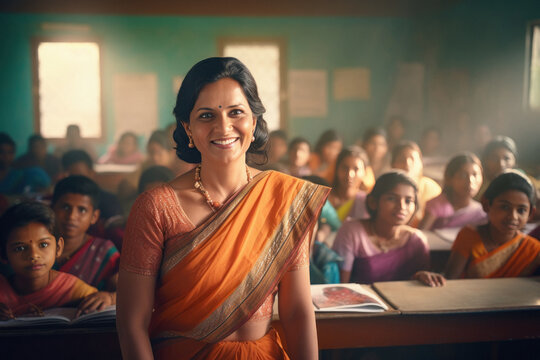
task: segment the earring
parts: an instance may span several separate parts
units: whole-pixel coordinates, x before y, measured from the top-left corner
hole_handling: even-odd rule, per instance
[[[192,137],[189,135],[188,134],[189,142],[188,147],[190,148],[194,148],[194,145]]]

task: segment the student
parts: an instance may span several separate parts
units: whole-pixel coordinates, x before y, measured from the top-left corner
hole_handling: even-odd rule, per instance
[[[45,171],[52,181],[56,181],[60,174],[61,166],[60,159],[51,154],[47,153],[47,142],[40,134],[34,134],[28,138],[28,148],[27,153],[22,155],[15,160],[14,165],[15,168],[26,168],[39,167]]]
[[[2,261],[8,263],[14,274],[9,278],[0,277],[0,320],[5,320],[28,313],[40,314],[43,309],[54,307],[79,305],[79,312],[87,312],[103,308],[111,304],[109,294],[99,293],[96,289],[73,275],[51,269],[55,261],[62,253],[64,242],[61,237],[56,238],[53,234],[54,216],[52,210],[43,204],[35,202],[24,202],[11,207],[0,219],[0,253]]]
[[[311,175],[311,170],[308,165],[309,160],[311,152],[311,148],[309,142],[305,139],[300,137],[296,137],[290,142],[287,153],[288,155],[287,160],[284,165],[288,174],[298,177],[302,177]]]
[[[505,136],[496,136],[493,140],[488,143],[485,148],[482,155],[482,162],[484,173],[484,183],[477,195],[477,199],[480,199],[492,180],[500,174],[509,169],[515,168],[517,161],[518,152],[517,151],[517,146],[512,138]]]
[[[488,216],[488,224],[475,227],[466,226],[462,229],[455,240],[445,273],[446,278],[453,279],[461,277],[470,278],[492,278],[529,276],[535,273],[540,266],[540,241],[521,232],[521,230],[535,211],[536,195],[531,182],[520,172],[513,170],[509,170],[494,179],[490,184],[483,196],[482,203]]]
[[[422,154],[417,144],[412,141],[403,141],[393,148],[392,155],[391,166],[396,169],[400,169],[407,172],[409,176],[411,176],[418,186],[418,206],[415,215],[411,220],[410,226],[417,227],[424,215],[424,210],[427,202],[441,193],[441,188],[434,180],[423,175],[423,167]]]
[[[6,133],[0,131],[0,194],[11,195],[45,193],[51,184],[50,178],[42,168],[34,167],[23,169],[15,169],[13,166],[16,150],[16,145],[13,139]]]
[[[406,122],[404,118],[398,115],[392,115],[388,120],[386,124],[387,141],[390,149],[392,149],[403,140],[406,132]]]
[[[81,134],[80,128],[77,124],[72,124],[67,126],[66,131],[66,135],[65,139],[62,144],[56,147],[54,154],[60,158],[67,152],[71,150],[84,150],[91,158],[94,162],[97,158],[94,146],[89,142],[82,137]]]
[[[311,154],[309,164],[313,174],[321,177],[331,183],[334,179],[335,165],[338,156],[343,146],[342,140],[335,130],[329,129],[322,134],[316,144],[315,151]]]
[[[125,132],[120,137],[117,144],[111,146],[105,154],[99,158],[98,163],[105,164],[112,164],[135,165],[141,163],[144,159],[144,155],[139,151],[137,134],[130,132]]]
[[[64,251],[55,264],[56,269],[73,274],[100,290],[115,291],[119,261],[119,252],[111,241],[96,237],[87,234],[88,228],[98,220],[100,211],[97,207],[99,203],[99,188],[92,180],[83,176],[70,176],[58,182],[54,190],[52,201],[52,205],[56,218],[56,229],[65,241]],[[115,293],[110,293],[111,297],[115,299]]]
[[[343,223],[336,236],[333,248],[344,260],[341,266],[341,282],[373,283],[377,281],[408,280],[419,271],[429,268],[429,250],[426,238],[421,231],[406,225],[414,213],[417,207],[417,188],[413,179],[401,171],[391,171],[380,176],[366,200],[367,209],[371,217],[363,220],[353,220]]]
[[[462,227],[468,224],[475,225],[485,223],[486,219],[486,215],[480,203],[473,199],[479,190],[482,183],[482,169],[480,161],[473,153],[463,153],[452,158],[447,165],[444,174],[444,188],[441,194],[427,202],[424,217],[420,223],[419,228],[432,230],[442,228]]]
[[[267,150],[268,162],[268,166],[279,162],[286,155],[288,147],[287,146],[288,141],[288,137],[286,132],[282,130],[275,130],[270,132],[268,136]]]
[[[65,153],[62,157],[62,165],[67,176],[78,175],[84,176],[94,181],[97,177],[94,169],[92,160],[89,154],[82,150],[72,150]],[[103,235],[103,229],[101,229],[107,221],[111,218],[122,214],[122,210],[117,196],[98,187],[100,201],[98,205],[101,223],[100,226],[93,228],[92,231],[97,235]]]
[[[366,173],[366,165],[368,160],[364,150],[356,146],[350,146],[341,151],[337,158],[335,174],[331,192],[328,199],[336,211],[340,220],[343,221],[349,218],[367,218],[368,214],[365,207],[365,201],[366,193],[360,189],[364,177]]]
[[[138,193],[140,194],[146,191],[170,181],[175,177],[173,173],[169,168],[162,166],[152,166],[144,171],[141,176],[138,187]]]
[[[377,127],[373,128],[370,128],[365,131],[360,145],[365,150],[369,160],[370,168],[372,175],[366,174],[366,176],[372,176],[372,182],[371,187],[366,190],[370,191],[374,184],[377,177],[389,169],[388,147],[386,131],[382,128]]]

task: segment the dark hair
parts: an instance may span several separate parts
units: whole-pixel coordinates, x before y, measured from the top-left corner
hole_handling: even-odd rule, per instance
[[[363,162],[365,170],[369,165],[369,159],[365,151],[361,147],[352,145],[341,150],[336,160],[335,167],[334,177],[333,182],[333,186],[335,189],[338,185],[338,170],[339,166],[343,160],[349,157],[359,158]]]
[[[209,84],[225,78],[234,79],[242,88],[251,110],[256,119],[256,125],[254,133],[254,140],[247,151],[248,153],[261,154],[266,160],[266,151],[264,147],[268,139],[267,123],[262,116],[266,111],[259,97],[255,80],[245,65],[236,58],[228,57],[212,57],[199,62],[190,69],[183,81],[178,93],[175,107],[172,113],[176,116],[177,126],[173,136],[176,143],[176,153],[179,158],[189,163],[200,163],[201,155],[198,149],[188,147],[189,139],[182,124],[189,124],[191,111],[202,89]]]
[[[87,165],[89,169],[93,169],[93,162],[90,156],[86,151],[77,149],[78,150],[71,150],[67,152],[63,155],[61,160],[62,162],[62,167],[66,170],[73,165],[81,162]]]
[[[484,149],[482,159],[484,161],[489,157],[491,153],[500,148],[504,148],[511,152],[517,160],[518,154],[517,147],[513,139],[507,136],[496,136],[493,140],[488,143]]]
[[[372,138],[376,136],[381,136],[387,139],[387,133],[385,129],[380,127],[372,127],[370,128],[369,128],[364,132],[362,140],[363,144],[364,144]]]
[[[170,150],[171,148],[171,143],[169,140],[168,134],[166,130],[156,130],[154,131],[153,131],[149,139],[147,144],[153,143],[157,144],[165,149]]]
[[[136,134],[135,133],[131,131],[127,131],[127,132],[122,133],[118,141],[119,142],[120,142],[125,139],[129,137],[133,138],[137,144],[138,140],[138,138]]]
[[[285,141],[286,143],[288,140],[288,136],[286,132],[286,131],[279,129],[277,130],[271,131],[269,134],[269,138],[279,138]]]
[[[54,232],[54,226],[55,222],[54,213],[51,208],[42,203],[29,201],[14,205],[7,209],[5,213],[0,218],[0,255],[2,259],[7,259],[6,250],[7,241],[10,235],[15,229],[23,227],[31,223],[37,223],[42,224],[52,235]]]
[[[156,165],[157,166],[152,166],[145,170],[141,175],[138,186],[138,190],[139,194],[143,192],[148,184],[155,182],[168,182],[174,178],[174,173],[168,168],[164,166],[160,166]]]
[[[366,196],[366,208],[372,220],[374,220],[377,215],[377,209],[372,209],[369,205],[370,199],[374,199],[374,202],[378,203],[381,196],[387,193],[400,184],[404,184],[413,187],[415,194],[415,208],[418,209],[418,188],[416,182],[408,175],[404,171],[398,170],[392,170],[379,176],[371,192]]]
[[[315,152],[319,154],[321,154],[323,147],[327,144],[331,142],[338,141],[342,141],[341,137],[338,135],[336,131],[332,129],[329,129],[322,133],[317,142],[315,146]]]
[[[469,164],[475,164],[479,166],[482,171],[482,165],[480,161],[476,155],[470,152],[464,152],[453,157],[447,164],[444,173],[444,179],[449,179],[453,177],[464,165]]]
[[[391,164],[395,164],[394,163],[396,159],[402,151],[406,149],[410,149],[419,153],[421,159],[422,157],[422,153],[420,148],[416,142],[408,140],[405,140],[401,141],[392,149]]]
[[[526,195],[530,203],[530,209],[534,208],[536,204],[536,189],[529,179],[523,174],[517,170],[510,169],[504,172],[492,180],[482,196],[482,198],[486,200],[491,204],[496,197],[507,191],[514,190],[522,192]]]
[[[72,175],[61,180],[57,183],[54,189],[52,200],[52,206],[54,206],[59,199],[66,194],[78,194],[88,196],[91,200],[94,209],[98,209],[100,202],[100,189],[98,185],[92,180],[84,176],[80,175]]]
[[[30,149],[35,143],[40,142],[45,142],[45,138],[39,134],[32,134],[28,139],[28,148]]]
[[[304,143],[307,144],[309,149],[311,150],[311,146],[308,140],[302,137],[296,137],[292,139],[288,146],[288,151],[291,151],[296,145]]]
[[[12,146],[14,150],[15,148],[16,150],[16,144],[12,138],[11,136],[4,132],[0,132],[0,145],[6,144]]]

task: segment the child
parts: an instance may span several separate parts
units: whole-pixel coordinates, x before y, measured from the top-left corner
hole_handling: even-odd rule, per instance
[[[400,169],[407,172],[416,182],[418,187],[418,207],[414,217],[411,220],[410,226],[416,227],[424,216],[424,210],[427,202],[441,193],[441,188],[435,181],[430,178],[423,175],[423,167],[422,154],[420,149],[416,143],[411,141],[403,141],[393,148],[392,155],[391,166],[396,169]]]
[[[308,165],[309,160],[311,152],[310,144],[306,139],[299,137],[295,137],[290,143],[288,147],[288,156],[287,161],[285,165],[289,174],[293,176],[300,177],[307,176],[311,175],[311,171]]]
[[[488,216],[488,224],[475,227],[465,226],[459,233],[453,245],[451,254],[446,269],[445,275],[447,279],[466,278],[491,278],[529,276],[534,274],[540,268],[540,241],[520,231],[534,213],[536,198],[534,189],[530,181],[518,171],[509,170],[493,180],[482,197],[482,204]]]
[[[64,242],[61,237],[56,238],[52,235],[54,224],[54,215],[51,209],[41,203],[33,202],[24,202],[10,208],[0,219],[0,253],[2,261],[8,263],[14,273],[8,280],[0,275],[0,320],[6,320],[27,313],[33,313],[40,314],[42,309],[79,304],[79,311],[84,312],[100,309],[111,304],[111,297],[105,293],[100,293],[95,289],[73,275],[51,270],[56,258],[62,253]]]
[[[482,183],[482,169],[480,161],[473,153],[463,153],[452,158],[447,165],[444,174],[444,188],[442,193],[438,196],[428,201],[426,205],[425,214],[419,226],[420,229],[433,229],[457,227],[461,227],[468,224],[474,225],[485,223],[486,215],[480,203],[473,199],[479,190]]]
[[[87,231],[90,226],[96,222],[99,217],[99,187],[91,180],[83,176],[70,176],[57,183],[53,194],[52,205],[56,218],[56,229],[63,238],[65,243],[64,252],[57,260],[55,267],[59,270],[73,274],[100,290],[115,291],[119,260],[119,254],[117,249],[111,241],[88,235]]]
[[[332,182],[334,177],[335,165],[337,157],[342,149],[343,143],[341,138],[336,131],[330,129],[324,132],[317,141],[315,148],[315,152],[311,153],[310,158],[309,165],[314,175],[320,176],[329,182]]]
[[[388,281],[409,279],[420,270],[427,269],[429,265],[429,249],[425,236],[418,230],[406,225],[414,213],[417,207],[417,188],[415,182],[407,175],[400,171],[393,171],[381,175],[377,180],[373,189],[366,199],[367,210],[370,214],[370,219],[346,221],[337,233],[333,248],[344,260],[341,266],[341,280],[344,284],[348,282],[369,283],[380,281]]]
[[[114,164],[135,165],[141,163],[144,159],[144,155],[139,151],[137,134],[129,131],[122,134],[119,139],[117,144],[111,146],[105,154],[98,159],[98,163],[105,164]]]
[[[366,178],[364,181],[365,190],[369,192],[372,188],[377,177],[388,170],[389,170],[388,145],[386,131],[382,128],[370,128],[365,131],[362,141],[360,145],[365,150],[368,157],[370,166],[366,170]]]
[[[334,179],[331,192],[328,199],[336,211],[340,220],[343,221],[349,218],[367,218],[368,214],[365,207],[365,201],[366,193],[360,189],[366,172],[367,156],[362,148],[355,146],[344,148],[339,154],[336,163],[336,167]]]

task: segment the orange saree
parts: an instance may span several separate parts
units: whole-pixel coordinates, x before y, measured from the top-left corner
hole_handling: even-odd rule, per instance
[[[160,201],[160,206],[135,204],[135,211],[162,207],[165,211],[150,210],[145,216],[158,216],[152,222],[161,228],[157,233],[163,234],[162,243],[144,240],[144,231],[136,233],[137,226],[129,223],[144,224],[143,217],[136,215],[127,223],[126,239],[130,238],[126,256],[124,244],[121,265],[124,270],[158,275],[154,311],[149,330],[156,358],[170,359],[209,358],[222,358],[232,354],[246,358],[254,358],[253,350],[260,350],[273,358],[286,358],[277,333],[272,330],[264,337],[256,341],[234,342],[219,342],[247,322],[274,291],[282,276],[289,268],[307,236],[314,226],[329,189],[276,172],[268,171],[259,174],[231,200],[201,225],[194,227],[186,217],[172,189],[158,188],[153,192],[168,191],[176,198],[169,203]],[[138,268],[136,262],[130,260],[136,247],[154,260],[148,269]],[[170,229],[176,219],[169,211],[181,211],[185,229],[173,234]],[[151,190],[145,197],[153,197]],[[160,253],[153,250],[158,245]]]
[[[485,247],[481,237],[477,230],[471,227],[465,227],[459,233],[454,243],[452,250],[469,259],[464,275],[467,278],[490,278],[529,276],[537,269],[534,267],[540,252],[540,241],[518,231],[515,237],[511,240],[488,252]]]

